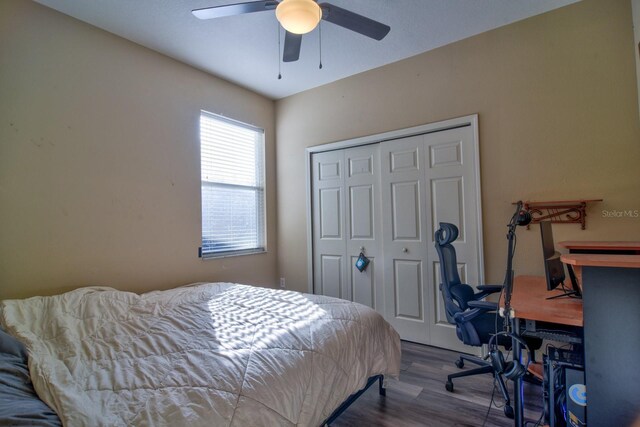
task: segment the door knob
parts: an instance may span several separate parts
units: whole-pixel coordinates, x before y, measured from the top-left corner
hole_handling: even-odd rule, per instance
[[[365,248],[366,247],[362,246],[359,248],[360,252],[364,252],[365,250]]]
[[[407,253],[408,251],[408,250],[406,247],[402,249],[403,254],[404,253]]]

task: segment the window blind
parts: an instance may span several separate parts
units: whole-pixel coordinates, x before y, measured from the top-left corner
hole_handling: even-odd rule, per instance
[[[202,237],[201,254],[203,258],[236,254],[260,252],[265,250],[264,177],[264,130],[202,111],[200,118],[201,162]]]

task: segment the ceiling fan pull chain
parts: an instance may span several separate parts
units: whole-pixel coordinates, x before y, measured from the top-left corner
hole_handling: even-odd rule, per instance
[[[281,72],[281,35],[280,26],[279,22],[275,21],[277,22],[278,40],[278,80],[282,79]]]
[[[322,61],[322,37],[321,32],[322,24],[321,20],[318,25],[319,43],[319,69],[321,69],[323,68]]]

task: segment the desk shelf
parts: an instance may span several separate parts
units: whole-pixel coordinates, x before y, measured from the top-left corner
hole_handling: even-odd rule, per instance
[[[586,208],[588,203],[600,202],[604,199],[581,199],[579,200],[551,201],[529,201],[523,202],[523,209],[528,210],[531,214],[533,224],[538,223],[545,220],[549,220],[553,223],[574,223],[581,224],[581,229],[584,230],[586,226]],[[529,229],[529,224],[526,228]]]

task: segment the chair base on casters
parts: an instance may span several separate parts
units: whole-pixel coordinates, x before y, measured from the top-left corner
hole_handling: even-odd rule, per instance
[[[510,404],[510,399],[506,385],[503,378],[499,375],[495,374],[493,367],[488,361],[474,356],[460,355],[459,359],[454,364],[459,368],[463,368],[465,360],[479,366],[478,368],[470,369],[463,372],[460,372],[448,375],[446,384],[445,385],[447,391],[452,392],[454,391],[453,379],[458,378],[476,375],[489,373],[493,374],[496,381],[500,389],[502,395],[505,401],[504,410],[505,416],[513,420],[514,416],[514,412],[512,407]]]

